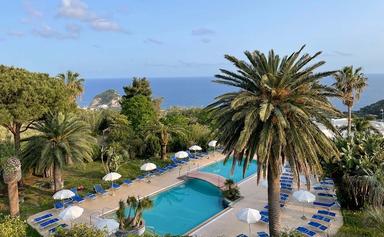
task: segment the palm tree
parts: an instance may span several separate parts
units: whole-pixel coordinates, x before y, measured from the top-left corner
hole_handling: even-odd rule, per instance
[[[186,136],[186,132],[184,128],[180,126],[175,125],[171,125],[160,120],[155,124],[147,127],[146,130],[147,135],[146,136],[147,139],[152,136],[154,135],[158,136],[159,140],[160,140],[161,154],[161,158],[162,160],[166,160],[167,148],[170,138],[172,135],[176,135],[184,137]]]
[[[61,79],[66,85],[69,88],[72,93],[71,100],[75,101],[77,97],[81,96],[81,95],[84,91],[84,85],[83,87],[84,80],[85,79],[81,78],[79,73],[68,70],[66,73],[61,73],[57,75],[57,78]]]
[[[218,142],[224,146],[224,151],[227,155],[227,161],[232,153],[234,158],[233,165],[237,161],[243,163],[243,175],[252,159],[257,158],[258,169],[257,167],[258,181],[263,176],[268,178],[269,230],[271,236],[280,236],[280,213],[279,204],[280,186],[279,181],[283,163],[288,162],[299,184],[298,174],[302,173],[308,178],[311,174],[321,173],[321,167],[317,156],[328,157],[337,156],[337,150],[334,144],[326,137],[315,123],[315,121],[322,123],[328,128],[336,132],[329,120],[329,116],[340,114],[328,100],[326,96],[334,96],[335,92],[332,88],[319,84],[320,79],[333,74],[333,72],[313,72],[326,62],[321,61],[309,65],[321,52],[316,53],[312,56],[305,54],[301,56],[303,46],[300,50],[282,58],[275,54],[272,49],[267,56],[259,51],[245,52],[248,62],[229,55],[224,55],[237,69],[236,73],[223,69],[214,82],[235,87],[236,91],[224,94],[216,98],[216,101],[207,107],[208,112],[212,113],[216,126]]]
[[[16,157],[9,157],[2,165],[2,171],[3,175],[4,183],[6,183],[8,188],[8,193],[9,205],[10,215],[13,217],[19,215],[19,200],[18,187],[18,183],[21,179],[21,165],[20,160]]]
[[[354,70],[353,66],[346,66],[333,75],[336,81],[333,85],[339,92],[339,96],[341,97],[343,104],[347,106],[348,112],[348,128],[347,135],[350,136],[352,123],[352,109],[354,102],[358,100],[362,91],[367,85],[367,77],[361,72],[362,68],[360,67]]]
[[[88,126],[82,121],[73,116],[61,114],[49,114],[44,121],[36,123],[32,128],[38,132],[38,134],[25,139],[22,141],[28,142],[22,152],[22,159],[24,168],[35,168],[40,171],[42,171],[48,168],[52,168],[53,170],[54,192],[62,188],[62,182],[61,171],[64,166],[68,164],[68,160],[71,160],[76,163],[82,163],[85,161],[92,161],[93,149],[95,142],[95,138],[91,136],[91,132]]]

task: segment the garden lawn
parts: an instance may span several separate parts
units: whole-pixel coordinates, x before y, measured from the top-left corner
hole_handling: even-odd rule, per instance
[[[363,211],[356,211],[342,210],[344,223],[343,225],[339,230],[335,237],[383,237],[384,233],[380,232],[375,226],[371,226],[366,223],[365,218],[365,212]]]
[[[20,196],[24,201],[20,204],[21,212],[21,217],[26,219],[30,215],[49,209],[53,207],[54,200],[52,199],[53,191],[48,188],[51,181],[51,179],[42,178],[31,176],[24,178],[24,189],[20,192]],[[108,188],[110,186],[110,182],[103,182],[102,177],[106,174],[100,161],[96,161],[83,165],[76,165],[65,168],[63,172],[64,188],[68,189],[75,187],[84,186],[85,190],[78,192],[82,196],[89,192],[93,192],[93,184],[101,184],[104,188]],[[134,160],[130,160],[121,166],[118,171],[122,176],[122,178],[116,182],[121,183],[125,178],[133,179],[144,172],[139,170],[141,165],[147,162],[152,162],[161,167],[166,165],[167,161],[163,161],[159,159],[154,159],[142,160],[136,159]],[[8,213],[8,201],[7,196],[0,196],[0,213]]]

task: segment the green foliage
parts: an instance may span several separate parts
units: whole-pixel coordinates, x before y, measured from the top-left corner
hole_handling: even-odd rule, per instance
[[[138,95],[133,97],[128,100],[122,100],[122,108],[121,113],[125,115],[131,123],[133,129],[137,132],[143,130],[147,126],[155,122],[157,118],[153,103],[148,97],[142,95]]]
[[[340,152],[340,160],[331,160],[328,162],[324,162],[327,175],[335,178],[340,204],[344,207],[351,209],[360,209],[367,205],[382,206],[384,199],[383,193],[384,191],[384,167],[383,163],[384,155],[384,137],[366,132],[360,133],[356,132],[352,138],[338,138],[335,142]]]
[[[3,162],[10,157],[14,155],[15,155],[14,145],[9,141],[0,141],[0,167],[1,167]]]
[[[63,81],[66,86],[67,87],[70,94],[69,100],[70,99],[71,101],[69,102],[75,103],[76,98],[80,96],[84,91],[84,87],[83,82],[84,84],[84,79],[80,77],[80,74],[76,72],[73,72],[69,70],[65,73],[61,73],[57,75],[57,78]]]
[[[130,99],[135,96],[141,95],[151,99],[152,93],[149,81],[144,77],[144,78],[133,77],[132,84],[123,88],[125,93],[125,94],[123,97],[123,102]]]
[[[69,229],[59,229],[55,235],[53,236],[58,237],[103,237],[107,236],[107,235],[106,231],[102,230],[99,230],[92,227],[90,227],[84,224],[76,224]]]
[[[49,114],[44,121],[40,121],[34,125],[33,129],[39,132],[39,134],[25,139],[23,140],[27,143],[22,152],[23,169],[34,169],[39,172],[43,172],[47,169],[53,168],[55,173],[57,169],[61,170],[65,165],[73,163],[83,163],[83,161],[92,161],[93,147],[96,141],[87,125],[76,117],[68,114]],[[55,190],[58,188],[55,181]]]
[[[223,196],[229,200],[231,201],[238,200],[236,199],[240,198],[240,191],[238,187],[232,179],[227,179],[225,182],[225,186],[226,188],[223,192]]]
[[[363,107],[358,110],[357,113],[360,115],[375,115],[380,119],[382,118],[381,109],[384,109],[384,99],[382,100],[380,100],[374,103]]]
[[[119,221],[119,228],[122,230],[127,230],[140,227],[142,224],[143,216],[142,218],[143,214],[144,211],[153,207],[153,201],[148,197],[142,198],[142,199],[134,197],[135,196],[129,196],[126,201],[127,202],[121,201],[119,203],[119,208],[116,213]],[[125,212],[126,208],[129,208],[128,214],[129,215],[125,216]]]
[[[68,99],[71,95],[63,81],[49,77],[48,74],[40,73],[33,73],[21,68],[16,68],[0,65],[0,123],[6,128],[16,137],[15,146],[16,150],[19,150],[19,141],[20,134],[28,129],[32,122],[41,119],[44,115],[50,111],[59,111],[71,109],[75,107],[75,104],[68,103]]]
[[[360,236],[369,237],[376,237],[383,236],[383,232],[374,224],[368,222],[369,218],[366,211],[356,211],[342,210],[343,220],[343,225],[338,231],[335,237],[362,237]]]
[[[280,234],[279,224],[280,210],[278,200],[278,186],[273,186],[279,178],[283,162],[288,161],[295,175],[302,173],[307,177],[323,172],[317,156],[330,158],[337,155],[337,148],[319,128],[314,121],[323,123],[327,128],[334,130],[327,116],[336,116],[340,114],[328,100],[327,96],[333,95],[333,89],[320,83],[321,79],[330,76],[334,72],[318,72],[318,68],[326,62],[311,62],[321,53],[319,52],[312,56],[305,54],[301,55],[303,46],[300,50],[282,58],[271,50],[268,55],[257,51],[245,51],[246,61],[226,54],[226,59],[234,65],[237,70],[233,72],[223,69],[214,82],[234,87],[234,91],[222,95],[216,98],[216,101],[206,108],[212,114],[216,123],[218,142],[224,146],[224,153],[229,154],[234,153],[234,160],[243,163],[243,173],[247,168],[249,163],[257,156],[257,172],[259,177],[263,176],[262,172],[268,175],[268,180],[274,180],[268,184],[269,193],[274,195],[269,203],[270,219],[269,226],[270,234],[276,236]]]
[[[12,236],[13,237],[25,237],[27,232],[27,226],[26,222],[22,220],[18,217],[2,216],[1,214],[0,219],[0,237],[8,237]]]

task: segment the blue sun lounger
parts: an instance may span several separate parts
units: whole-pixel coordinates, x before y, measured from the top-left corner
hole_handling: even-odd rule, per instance
[[[269,211],[267,210],[262,210],[264,211],[260,211],[260,215],[265,216],[269,216]]]
[[[248,236],[244,234],[240,234],[235,237],[248,237]]]
[[[49,232],[51,234],[55,233],[59,228],[63,228],[61,229],[68,227],[68,225],[63,223],[64,224],[59,224],[59,225],[53,228],[49,229],[48,233]]]
[[[281,176],[280,179],[283,180],[293,180],[293,178],[291,177],[285,176]]]
[[[48,220],[39,224],[40,229],[42,229],[47,228],[47,227],[52,225],[60,221],[59,220],[58,218],[54,218],[49,220]]]
[[[86,200],[87,199],[93,200],[96,199],[96,195],[93,193],[87,193],[85,196]]]
[[[132,180],[128,179],[125,179],[123,182],[123,184],[129,185],[132,184]]]
[[[267,216],[262,215],[260,221],[266,224],[270,223],[269,222],[269,217]]]
[[[260,237],[269,237],[269,233],[268,235],[267,233],[263,231],[261,232],[257,232],[257,236]]]
[[[316,214],[312,216],[312,219],[317,220],[324,221],[322,222],[330,223],[331,221],[331,219],[327,217],[320,215],[319,215]]]
[[[309,226],[317,230],[318,231],[324,232],[325,231],[329,228],[328,227],[317,222],[312,221],[308,223]]]
[[[336,217],[336,213],[335,212],[331,212],[326,210],[318,210],[317,213],[318,214],[327,216],[332,217]]]
[[[336,195],[335,194],[323,193],[319,193],[317,194],[319,197],[332,198],[336,198]]]
[[[301,227],[296,228],[296,231],[306,236],[311,237],[315,236],[316,234],[316,232],[310,230],[304,227],[300,226]]]
[[[329,182],[326,181],[321,181],[320,184],[323,185],[331,185],[331,186],[335,184],[332,182],[327,181]]]
[[[64,208],[64,204],[60,201],[56,201],[55,203],[54,201],[54,208],[57,209],[63,209]]]
[[[107,190],[106,192],[100,184],[96,184],[95,186],[94,184],[94,189],[97,194],[105,195],[107,194]]]
[[[328,203],[322,202],[314,202],[312,203],[316,206],[326,207],[324,208],[330,208],[336,204],[335,202]]]
[[[54,216],[52,215],[54,214],[49,213],[45,214],[41,216],[34,218],[33,221],[35,223],[39,223],[49,219],[50,218]]]
[[[329,191],[330,189],[326,187],[324,187],[317,186],[313,188],[315,189],[313,190],[320,191]]]
[[[116,183],[112,183],[111,186],[112,189],[120,189],[121,186],[120,185]]]
[[[84,201],[84,198],[83,198],[78,194],[77,189],[76,187],[69,189],[76,195],[72,197],[72,200],[75,202],[80,203]]]
[[[280,193],[280,197],[289,197],[289,194],[284,193]]]

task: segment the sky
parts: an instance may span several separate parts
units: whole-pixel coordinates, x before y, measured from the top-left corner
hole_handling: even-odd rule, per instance
[[[273,1],[243,0],[239,1],[229,0],[100,0],[15,0],[2,2],[0,22],[0,64],[22,67],[32,71],[46,72],[53,75],[68,70],[78,71],[84,78],[102,78],[144,76],[150,77],[211,76],[217,73],[219,68],[228,68],[232,66],[223,58],[224,54],[230,54],[242,58],[244,50],[258,50],[266,52],[272,48],[278,53],[283,55],[288,54],[306,44],[306,52],[324,51],[320,58],[327,62],[323,70],[334,70],[346,65],[362,66],[366,73],[384,73],[384,0],[363,0],[288,0]]]

